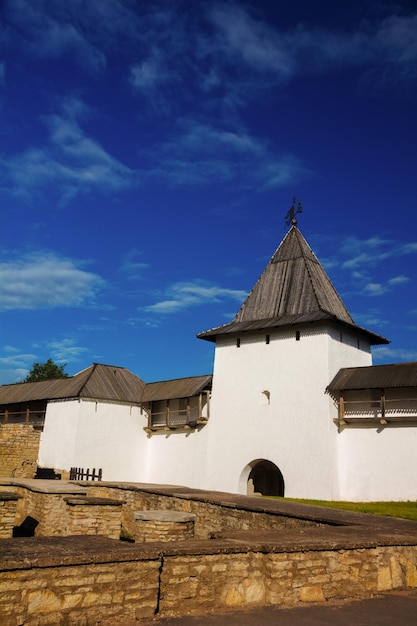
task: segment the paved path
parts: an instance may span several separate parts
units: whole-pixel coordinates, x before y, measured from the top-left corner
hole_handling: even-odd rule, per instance
[[[324,605],[318,605],[288,609],[281,609],[273,607],[262,608],[251,611],[203,616],[153,620],[140,623],[144,626],[417,626],[417,590],[412,590],[392,592],[370,599]]]

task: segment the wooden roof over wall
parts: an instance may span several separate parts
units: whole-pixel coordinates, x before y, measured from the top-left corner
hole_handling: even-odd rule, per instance
[[[147,384],[127,369],[120,367],[98,364],[94,364],[72,377],[28,383],[20,383],[0,386],[0,405],[7,405],[40,400],[52,400],[80,398],[115,401],[136,404],[149,401],[177,398],[186,398],[194,396],[206,389],[211,389],[212,375],[205,375],[151,383]]]
[[[411,362],[409,363],[387,364],[374,366],[345,368],[341,368],[327,388],[327,391],[332,394],[332,392],[350,390],[375,389],[381,389],[407,387],[417,387],[417,362]]]
[[[176,398],[187,398],[195,396],[207,389],[211,389],[212,379],[212,375],[205,375],[171,380],[151,383],[147,383],[142,397],[142,401],[152,401]]]
[[[269,328],[312,323],[325,320],[331,320],[349,327],[366,335],[372,344],[390,343],[387,339],[360,327],[355,324],[343,302],[317,258],[296,226],[293,225],[275,252],[267,266],[238,312],[232,322],[200,333],[196,337],[215,342],[217,335],[246,332],[250,330],[261,330]]]
[[[0,404],[4,405],[39,400],[53,400],[58,399],[81,398],[127,402],[139,404],[141,400],[145,382],[125,368],[100,364],[96,363],[72,377],[35,382],[4,385],[0,387]]]

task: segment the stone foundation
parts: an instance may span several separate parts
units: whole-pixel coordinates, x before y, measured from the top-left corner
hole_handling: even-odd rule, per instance
[[[66,481],[54,481],[40,480],[26,481],[16,481],[14,494],[18,501],[14,505],[13,525],[17,536],[49,537],[54,536],[60,537],[71,535],[99,535],[115,539],[120,539],[123,500],[90,496],[87,495],[87,489]],[[0,485],[0,503],[4,492]]]
[[[0,492],[0,539],[9,538],[13,537],[13,530],[15,525],[17,502],[18,504],[19,496],[13,493],[5,492]]]
[[[0,612],[3,626],[36,626],[60,624],[118,625],[156,616],[161,618],[214,613],[220,611],[270,605],[286,607],[316,602],[369,597],[379,592],[408,587],[417,587],[417,546],[382,546],[375,548],[265,552],[216,541],[201,543],[186,542],[178,554],[172,547],[164,551],[153,543],[153,549],[146,551],[142,545],[119,542],[92,536],[79,537],[3,540],[4,555],[0,575]]]
[[[90,625],[101,623],[118,625],[153,616],[157,610],[160,560],[148,555],[143,559],[129,547],[129,555],[125,555],[127,544],[97,537],[76,537],[67,538],[50,538],[3,540],[13,542],[16,560],[10,555],[5,569],[0,571],[0,613],[2,626],[37,626],[65,624]],[[19,551],[25,555],[26,563],[20,562]],[[3,549],[9,550],[4,543]]]
[[[36,473],[41,429],[35,428],[31,425],[21,424],[0,424],[0,477],[34,478]]]
[[[405,588],[417,588],[417,523],[254,497],[160,486],[72,483],[66,484],[67,496],[57,492],[63,488],[59,481],[10,481],[0,484],[4,502],[8,502],[6,491],[18,496],[16,516],[35,510],[43,498],[42,532],[55,535],[1,539],[0,544],[0,611],[2,626],[40,626],[60,624],[113,626],[152,618],[177,617],[272,605],[287,607],[317,602],[366,598],[378,593]],[[106,515],[106,506],[130,525],[151,523],[153,527],[142,533],[143,542],[130,543],[98,536],[99,518]],[[195,514],[195,535],[209,538],[188,539],[172,535],[174,525],[192,523]],[[84,535],[56,536],[57,525],[63,528],[65,520]],[[105,524],[117,528],[113,518]],[[93,520],[95,514],[96,524],[92,537]],[[155,510],[155,503],[165,506]]]
[[[207,497],[208,492],[175,488],[150,488],[146,485],[101,483],[78,483],[87,487],[89,495],[114,499],[122,498],[124,502],[122,513],[122,526],[130,536],[135,536],[136,526],[134,515],[136,511],[162,510],[166,512],[173,511],[193,514],[195,516],[194,531],[195,539],[208,539],[218,532],[231,531],[263,530],[301,528],[317,528],[327,525],[319,519],[298,515],[283,515],[281,511],[274,510],[273,501],[260,498],[216,493]]]
[[[99,535],[115,539],[120,539],[121,527],[121,509],[123,502],[104,498],[82,497],[66,497],[64,499],[67,505],[66,510],[66,530],[65,535]]]

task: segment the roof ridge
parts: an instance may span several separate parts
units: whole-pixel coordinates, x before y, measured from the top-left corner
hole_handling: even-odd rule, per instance
[[[92,376],[96,369],[98,364],[97,363],[93,363],[93,364],[91,367],[91,371],[90,373],[78,391],[78,397],[81,397],[81,395],[87,384],[91,379]]]
[[[207,378],[212,376],[212,374],[200,374],[202,375],[185,376],[181,377],[155,381],[147,382],[144,384],[149,385],[158,383],[162,383],[171,382],[185,380],[201,378]]]
[[[304,252],[304,246],[300,244],[301,254],[305,263],[306,272],[307,272],[310,282],[314,295],[318,309],[323,311],[329,314],[329,312],[321,306],[319,298],[317,294],[316,288],[307,262],[307,258]],[[308,244],[295,224],[293,227],[295,231],[297,238],[301,238],[303,242]],[[309,246],[310,252],[315,258],[317,263],[321,266],[320,262],[310,247]]]

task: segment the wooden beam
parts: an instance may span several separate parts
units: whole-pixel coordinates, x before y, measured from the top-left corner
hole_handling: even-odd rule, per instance
[[[340,394],[338,411],[339,415],[339,420],[344,420],[345,414],[344,401],[344,397],[342,391]]]

